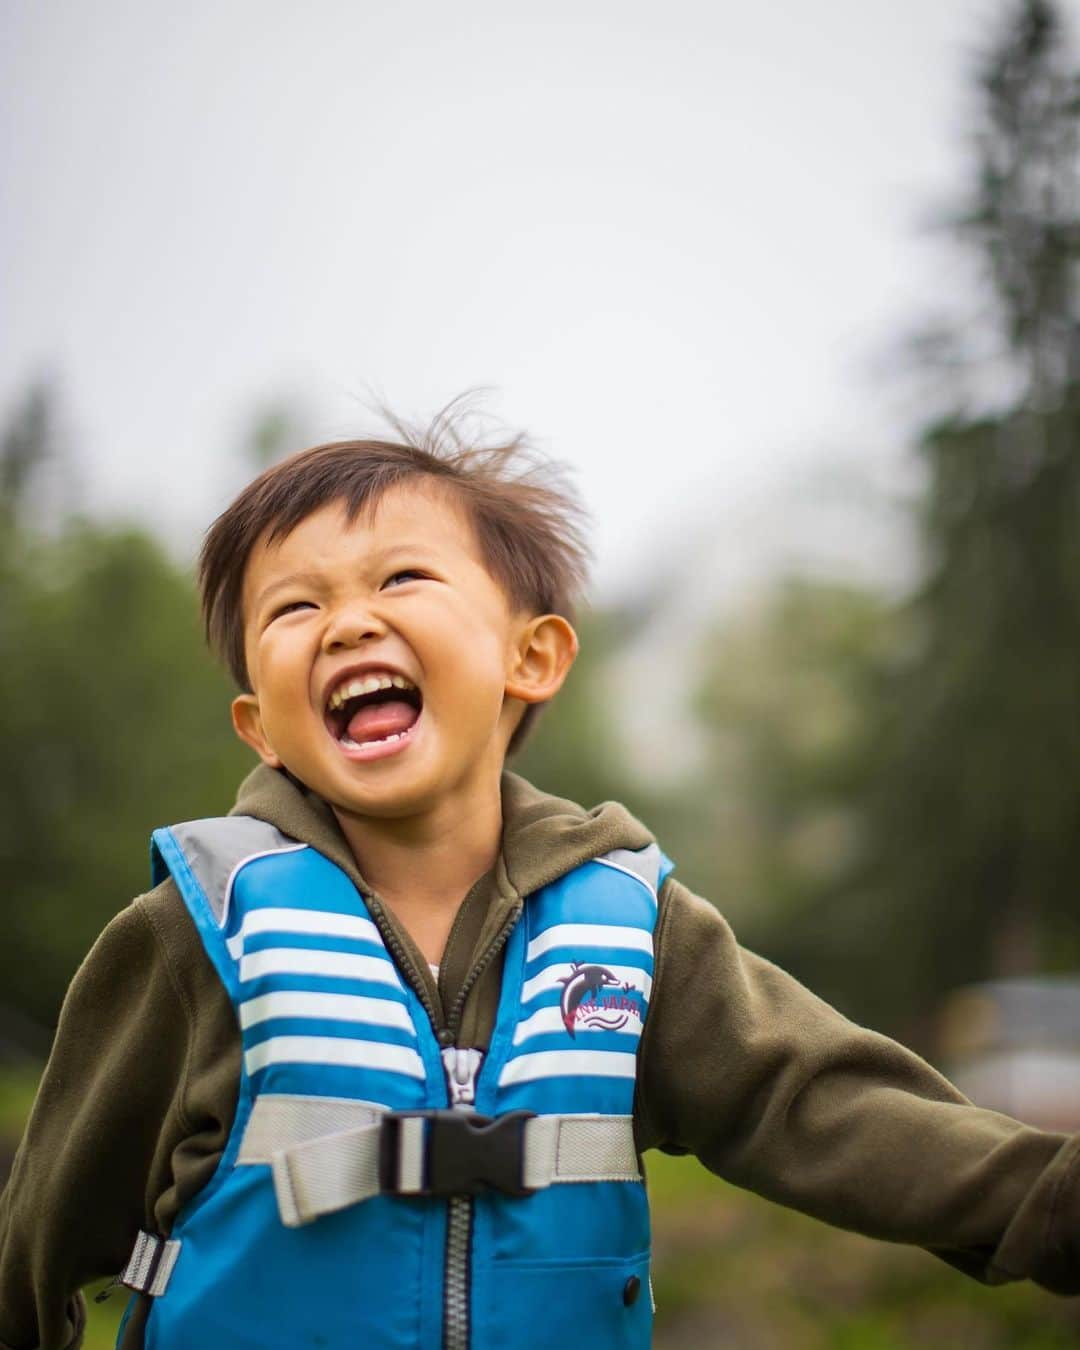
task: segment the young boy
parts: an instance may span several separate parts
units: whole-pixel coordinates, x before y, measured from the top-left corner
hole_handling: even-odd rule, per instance
[[[485,451],[433,443],[354,442],[315,447],[264,472],[210,528],[200,569],[208,631],[241,685],[232,720],[262,762],[242,785],[233,814],[154,833],[155,887],[111,922],[75,979],[0,1215],[0,1343],[9,1350],[78,1345],[84,1321],[78,1287],[112,1270],[134,1291],[119,1344],[173,1350],[285,1347],[647,1347],[651,1330],[648,1217],[639,1156],[649,1148],[692,1153],[729,1180],[850,1229],[925,1246],[968,1273],[992,1282],[1029,1277],[1060,1293],[1080,1290],[1078,1143],[976,1108],[907,1049],[851,1024],[771,964],[741,949],[715,908],[683,888],[647,830],[616,803],[586,811],[503,772],[504,760],[563,682],[577,651],[571,609],[584,569],[576,505],[513,445]]]

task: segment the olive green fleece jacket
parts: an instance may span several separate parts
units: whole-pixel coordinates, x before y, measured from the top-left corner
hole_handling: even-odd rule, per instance
[[[669,878],[660,894],[654,987],[640,1053],[635,1123],[638,1147],[694,1153],[713,1171],[742,1186],[846,1228],[931,1249],[968,1273],[990,1282],[1029,1277],[1060,1293],[1080,1292],[1080,1139],[1045,1133],[972,1106],[926,1063],[896,1043],[852,1024],[771,963],[742,949],[715,908]],[[0,1350],[56,1350],[80,1344],[85,1313],[77,1288],[124,1265],[139,1227],[168,1233],[179,1211],[209,1180],[225,1145],[235,1109],[241,1052],[236,1016],[174,885],[168,880],[124,910],[106,929],[72,982],[35,1106],[0,1207]],[[494,1019],[501,969],[499,959],[484,965],[485,948],[525,897],[586,859],[617,847],[640,848],[652,837],[623,807],[609,802],[589,813],[507,774],[503,783],[504,842],[496,867],[471,889],[455,919],[436,983],[414,944],[370,893],[328,807],[280,773],[260,767],[243,783],[234,813],[258,816],[337,862],[367,896],[376,920],[395,929],[412,968],[406,972],[442,1029],[461,989],[469,987],[456,1024],[458,1045],[485,1047]],[[124,1350],[142,1345],[145,1305],[127,1325]]]

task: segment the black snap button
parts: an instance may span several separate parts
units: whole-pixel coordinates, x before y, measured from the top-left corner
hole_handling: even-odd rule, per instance
[[[624,1286],[622,1298],[624,1305],[629,1307],[635,1303],[639,1295],[641,1287],[641,1282],[639,1277],[635,1276],[630,1276],[627,1280]]]

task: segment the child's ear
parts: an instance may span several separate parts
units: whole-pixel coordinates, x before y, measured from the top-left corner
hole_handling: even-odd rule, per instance
[[[532,618],[520,632],[516,646],[516,659],[505,685],[505,695],[530,703],[540,703],[551,699],[560,689],[578,652],[578,640],[574,629],[566,619],[558,615],[549,614]]]
[[[252,748],[264,763],[275,769],[282,767],[282,762],[273,749],[265,733],[257,698],[254,694],[244,693],[235,698],[231,706],[233,726],[239,738]]]

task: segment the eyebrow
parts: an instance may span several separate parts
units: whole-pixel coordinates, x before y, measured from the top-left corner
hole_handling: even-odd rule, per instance
[[[255,599],[254,606],[256,610],[260,609],[271,596],[278,591],[296,585],[300,585],[312,587],[321,587],[324,583],[324,579],[321,574],[309,571],[303,571],[289,574],[273,581],[266,586]]]
[[[376,555],[377,560],[384,565],[402,555],[411,555],[417,562],[431,561],[434,556],[431,551],[430,546],[418,541],[400,543],[394,543]]]

